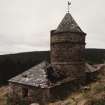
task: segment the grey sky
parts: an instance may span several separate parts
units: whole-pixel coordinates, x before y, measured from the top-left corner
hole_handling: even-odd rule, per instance
[[[37,50],[46,50],[50,49],[50,30],[55,29],[58,25],[64,16],[67,10],[67,0],[0,0],[0,54],[11,53],[28,51]],[[98,48],[105,48],[105,11],[105,0],[72,0],[72,4],[71,7],[70,12],[79,25],[82,29],[83,31],[87,33],[87,46],[85,47]]]

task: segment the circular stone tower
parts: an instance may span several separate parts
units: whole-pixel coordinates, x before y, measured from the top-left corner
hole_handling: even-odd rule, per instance
[[[79,78],[82,76],[84,76],[85,72],[85,62],[84,58],[85,48],[85,37],[86,35],[80,28],[73,18],[70,13],[66,13],[66,15],[65,16],[56,30],[51,31],[51,63],[56,69],[60,74],[62,76],[66,78],[67,77],[69,77],[71,81],[72,80]]]

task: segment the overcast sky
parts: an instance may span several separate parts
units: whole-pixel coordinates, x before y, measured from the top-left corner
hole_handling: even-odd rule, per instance
[[[64,16],[67,10],[67,0],[0,0],[0,54],[12,53],[28,51],[45,50],[49,50],[50,48],[50,30],[55,29],[56,29],[58,25]],[[91,48],[105,48],[105,0],[72,0],[72,4],[70,10],[70,12],[76,21],[84,32],[87,33],[86,41],[87,43],[86,47]]]

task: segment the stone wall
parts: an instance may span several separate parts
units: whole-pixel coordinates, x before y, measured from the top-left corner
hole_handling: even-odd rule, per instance
[[[76,43],[73,44],[65,42],[66,43],[56,43],[51,46],[51,61],[52,63],[65,62],[74,62],[72,61],[76,62],[77,60],[77,62],[84,61],[84,45],[80,44],[74,44]]]
[[[76,78],[82,76],[80,75],[84,75],[85,67],[84,63],[85,61],[85,34],[81,33],[66,32],[60,33],[54,33],[52,30],[51,35],[51,62],[61,74],[62,75],[66,77],[70,76],[72,78]]]
[[[11,100],[11,103],[7,104],[10,105],[20,105],[21,102],[21,105],[29,105],[33,103],[37,103],[41,105],[48,105],[49,102],[55,102],[56,100],[60,100],[64,99],[70,95],[71,93],[72,92],[79,88],[81,85],[79,84],[82,84],[83,80],[81,79],[82,80],[78,80],[80,79],[68,82],[61,83],[60,85],[56,85],[56,84],[55,82],[55,86],[50,88],[47,88],[43,89],[39,87],[37,88],[29,86],[22,85],[15,83],[10,83],[9,96]],[[25,90],[28,89],[28,91]],[[24,93],[25,92],[27,93]],[[23,103],[25,104],[22,104]]]
[[[45,89],[32,87],[30,86],[31,87],[27,86],[14,83],[10,83],[9,87],[10,85],[9,92],[9,98],[11,98],[11,105],[19,105],[17,104],[21,102],[28,103],[25,105],[28,105],[32,103],[40,103],[42,105],[46,104],[49,98],[49,89]]]
[[[74,43],[79,43],[77,42],[82,43],[84,44],[85,42],[85,35],[81,33],[70,33],[72,32],[58,33],[59,34],[51,32],[51,41],[52,43],[61,42],[66,42],[66,41]]]
[[[85,71],[85,67],[84,63],[80,63],[74,64],[76,63],[72,64],[73,63],[69,64],[54,64],[54,65],[56,68],[57,72],[58,72],[64,77],[68,76],[67,77],[69,76],[71,79],[72,80],[76,78],[81,77],[83,76],[85,72],[83,71]]]

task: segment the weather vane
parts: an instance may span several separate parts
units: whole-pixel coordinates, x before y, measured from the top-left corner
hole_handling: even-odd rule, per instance
[[[68,12],[69,14],[71,2],[68,1]]]

